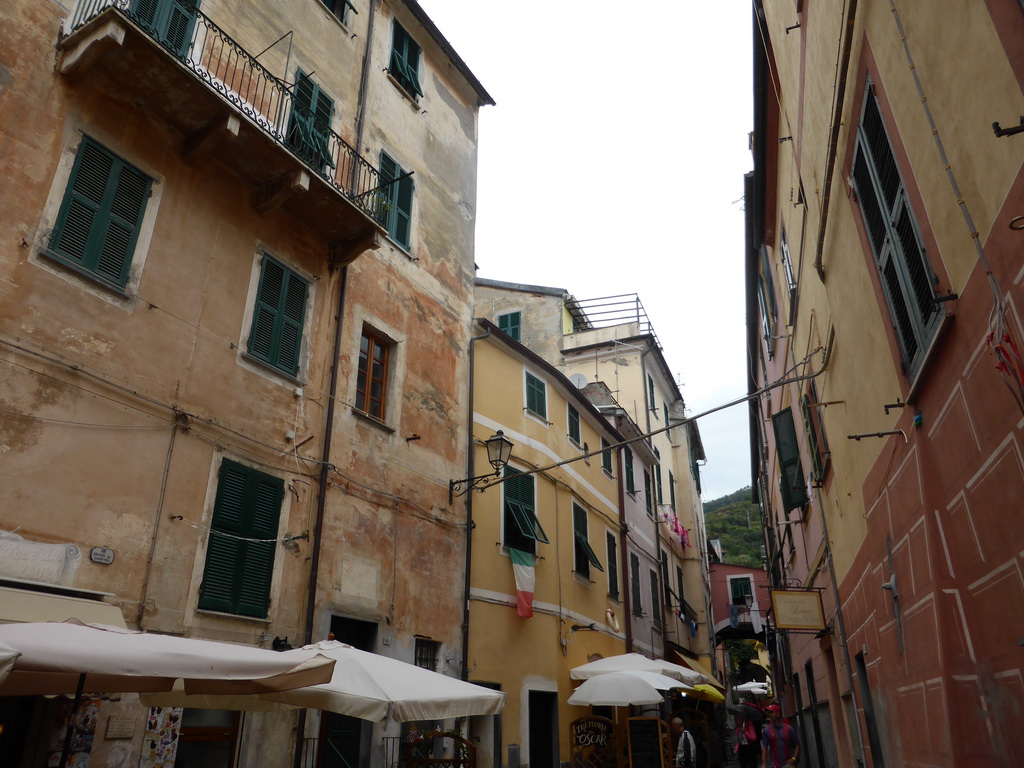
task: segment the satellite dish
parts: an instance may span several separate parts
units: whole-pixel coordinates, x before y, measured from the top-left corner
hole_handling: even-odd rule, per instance
[[[586,376],[580,373],[574,373],[569,377],[570,381],[576,388],[581,389],[587,386],[588,382]]]

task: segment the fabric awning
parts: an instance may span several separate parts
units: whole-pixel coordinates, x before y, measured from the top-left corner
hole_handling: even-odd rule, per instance
[[[120,609],[116,606],[93,599],[0,586],[0,623],[45,622],[62,622],[74,618],[84,623],[101,624],[125,629],[127,627]]]
[[[695,671],[706,677],[708,682],[719,689],[724,691],[725,687],[712,673],[708,667],[699,661],[686,657],[673,649],[669,649],[674,661]]]

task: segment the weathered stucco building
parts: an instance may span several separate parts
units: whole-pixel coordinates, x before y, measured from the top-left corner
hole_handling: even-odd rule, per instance
[[[815,3],[760,0],[754,4],[755,97],[754,170],[747,182],[749,346],[754,488],[765,513],[771,581],[777,587],[823,590],[825,628],[775,635],[776,685],[807,738],[801,760],[813,765],[1010,766],[1024,763],[1021,654],[1024,534],[1015,513],[1024,497],[1024,463],[1021,453],[1024,371],[1020,359],[1024,196],[1024,138],[1016,121],[1024,112],[1024,7],[1016,0],[948,4],[939,15],[930,3],[871,0]]]
[[[56,591],[116,605],[129,627],[269,647],[277,637],[296,645],[329,635],[458,677],[462,666],[464,519],[448,505],[447,483],[467,466],[464,407],[468,398],[478,109],[492,99],[415,1],[290,2],[81,0],[68,5],[13,0],[0,13],[0,172],[5,181],[0,197],[0,452],[3,464],[0,577],[38,608]],[[346,734],[336,747],[351,763],[379,764],[392,727],[254,712],[220,720],[222,747],[265,765],[289,766],[298,740],[310,765],[323,758],[330,733]],[[127,698],[102,704],[94,759],[147,766],[145,710]],[[0,700],[5,728],[4,765],[37,765],[49,735],[38,728],[54,704]],[[104,739],[106,714],[142,713],[132,738]],[[182,750],[194,749],[187,719],[179,732]],[[23,619],[0,607],[2,621]]]

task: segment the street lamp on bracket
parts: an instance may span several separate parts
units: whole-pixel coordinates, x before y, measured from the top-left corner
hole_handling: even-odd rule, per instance
[[[504,435],[502,430],[498,430],[495,434],[483,442],[487,450],[488,460],[495,472],[461,480],[449,480],[449,504],[453,503],[455,497],[463,495],[473,488],[487,481],[493,480],[499,477],[510,458],[512,450],[514,444]]]

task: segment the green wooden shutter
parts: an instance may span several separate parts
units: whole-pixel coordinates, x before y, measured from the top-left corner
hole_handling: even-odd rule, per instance
[[[51,251],[93,273],[110,283],[123,287],[127,281],[130,266],[150,189],[151,179],[87,137],[81,143],[51,239]]]
[[[525,373],[526,399],[526,406],[528,411],[546,420],[546,394],[545,385],[543,381],[529,373]]]
[[[422,90],[419,82],[418,73],[420,54],[420,49],[401,25],[395,22],[393,26],[393,45],[389,68],[392,76],[408,91],[416,96],[422,96]]]
[[[636,490],[633,462],[633,454],[630,448],[624,447],[624,459],[625,481],[626,491],[633,494]]]
[[[308,286],[306,281],[268,256],[264,256],[253,315],[253,321],[249,342],[249,354],[292,375],[297,374]]]
[[[634,616],[641,616],[643,612],[641,595],[640,574],[640,563],[637,555],[630,553],[630,588],[632,604],[631,611]]]
[[[577,444],[581,444],[581,433],[580,416],[578,411],[573,406],[569,405],[567,413],[568,423],[568,437]]]
[[[498,323],[499,329],[507,334],[517,341],[521,340],[521,312],[511,312],[498,316]]]
[[[284,490],[284,481],[225,459],[221,467],[199,604],[200,608],[265,618],[268,610],[279,516]]]
[[[644,487],[645,505],[647,514],[652,517],[654,516],[653,501],[652,495],[651,478],[649,471],[645,469],[644,472]]]
[[[802,507],[808,500],[805,482],[794,423],[792,409],[788,408],[772,416],[772,418],[781,473],[780,486],[785,512]]]
[[[382,151],[380,162],[380,184],[386,186],[381,195],[383,212],[379,219],[392,239],[404,248],[408,248],[411,240],[411,223],[414,187],[411,175],[401,178],[406,171],[393,159]]]
[[[609,447],[610,445],[606,439],[602,437],[601,439],[602,457],[602,469],[610,474],[613,473],[612,455]]]
[[[183,57],[187,54],[191,41],[199,4],[199,0],[135,0],[131,8],[131,14],[155,39],[166,47],[177,57]]]
[[[608,577],[608,595],[617,600],[619,596],[618,565],[617,554],[617,540],[615,536],[612,532],[606,532],[606,553],[608,565],[607,575]]]

